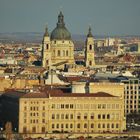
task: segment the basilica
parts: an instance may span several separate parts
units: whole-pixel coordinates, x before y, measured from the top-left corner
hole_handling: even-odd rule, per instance
[[[46,68],[49,68],[53,66],[57,67],[64,68],[65,65],[75,65],[74,52],[74,44],[72,40],[70,32],[68,30],[65,25],[64,18],[64,17],[61,11],[60,12],[58,16],[58,21],[56,27],[51,33],[51,35],[49,35],[47,26],[46,28],[43,40],[42,47],[42,66]],[[85,66],[88,67],[92,67],[95,65],[94,54],[94,41],[93,36],[91,32],[91,28],[90,27],[87,36],[87,38],[85,42]]]

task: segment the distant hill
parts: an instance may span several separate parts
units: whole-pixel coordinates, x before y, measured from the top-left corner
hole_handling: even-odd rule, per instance
[[[10,42],[25,43],[41,43],[43,38],[43,34],[45,33],[39,32],[16,32],[12,33],[0,33],[0,42],[7,42],[5,43],[9,42],[10,44]],[[86,40],[86,35],[76,34],[72,34],[72,39],[75,41],[82,41],[82,42]],[[101,35],[94,35],[94,38],[105,38],[109,37],[109,36]],[[110,36],[111,37],[118,37],[122,38],[135,37],[140,37],[138,36]]]

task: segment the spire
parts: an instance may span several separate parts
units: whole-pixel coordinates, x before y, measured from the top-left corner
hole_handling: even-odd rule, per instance
[[[46,24],[45,32],[44,36],[49,36],[48,29],[47,25]]]
[[[91,30],[91,29],[90,25],[89,28],[88,32],[87,37],[93,37]]]
[[[64,27],[65,25],[64,21],[64,17],[61,11],[60,12],[58,16],[57,28],[58,27]]]

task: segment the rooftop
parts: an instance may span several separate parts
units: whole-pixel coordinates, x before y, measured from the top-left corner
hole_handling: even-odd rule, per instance
[[[35,93],[37,92],[29,93],[28,93],[21,97],[22,98],[42,98],[57,97],[117,97],[110,94],[103,92],[93,93],[95,94],[89,93],[91,94],[87,93],[86,94],[76,93],[65,93],[60,90],[52,89],[54,90],[49,89],[51,90],[47,90],[46,92],[39,92]]]

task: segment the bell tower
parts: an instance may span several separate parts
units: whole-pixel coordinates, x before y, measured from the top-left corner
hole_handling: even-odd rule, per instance
[[[86,45],[85,52],[85,63],[86,67],[93,67],[95,65],[94,52],[94,41],[93,36],[91,32],[91,27],[89,27],[89,29],[86,40],[85,47]]]
[[[50,67],[51,65],[51,49],[50,36],[49,35],[47,25],[46,28],[43,40],[42,45],[42,66],[46,68],[46,67]]]

